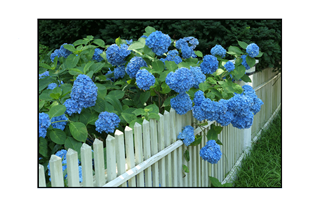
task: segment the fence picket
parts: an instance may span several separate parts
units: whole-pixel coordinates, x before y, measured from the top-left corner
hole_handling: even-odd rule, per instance
[[[143,146],[144,160],[146,160],[150,158],[151,157],[150,136],[150,123],[145,118],[142,124],[143,124]],[[151,167],[149,167],[145,170],[144,174],[145,178],[145,187],[152,187],[152,178]]]
[[[54,187],[64,187],[64,182],[62,166],[62,159],[59,157],[55,155],[51,155],[49,162],[50,168],[51,186]]]
[[[67,163],[67,173],[68,183],[68,187],[80,187],[79,178],[79,174],[78,157],[78,153],[70,148],[69,148],[66,155]]]
[[[164,114],[164,122],[165,140],[165,146],[167,147],[171,144],[170,141],[170,113],[167,111],[165,111]],[[168,187],[172,187],[172,165],[171,154],[168,154],[165,159],[166,161],[167,170],[166,173],[166,186]]]
[[[103,142],[98,139],[95,139],[93,144],[94,156],[94,160],[95,178],[95,186],[98,187],[103,186],[105,183],[105,176],[104,161]]]
[[[39,187],[46,187],[45,176],[44,168],[43,165],[39,164],[39,170],[38,168],[39,176],[38,180],[39,184]]]
[[[177,140],[176,131],[176,124],[175,115],[176,113],[174,109],[172,107],[170,110],[170,131],[171,143],[173,143]],[[178,187],[178,178],[177,161],[177,150],[176,150],[172,152],[173,162],[173,187]]]
[[[84,142],[80,149],[81,151],[81,157],[82,175],[82,186],[85,187],[93,187],[93,178],[92,159],[92,151],[90,146],[85,143]]]
[[[160,151],[164,149],[165,148],[164,129],[164,117],[163,115],[159,113],[160,118],[158,122],[157,121],[158,131],[158,150]],[[166,187],[166,172],[165,159],[161,159],[160,161],[159,159],[159,174],[161,187]]]
[[[116,178],[117,175],[116,170],[116,143],[115,143],[116,141],[114,137],[110,135],[108,135],[106,141],[106,152],[107,176],[107,182],[109,182]]]
[[[116,149],[116,154],[117,172],[117,176],[121,175],[122,174],[126,171],[125,151],[124,140],[124,136],[122,132],[118,130],[115,131]],[[128,184],[124,183],[120,186],[123,187],[127,187],[127,185]]]
[[[134,153],[133,136],[133,132],[131,128],[127,126],[125,128],[125,138],[126,156],[128,169],[130,169],[134,167],[135,166]],[[128,186],[131,187],[136,187],[136,178],[134,177],[128,181]]]
[[[141,126],[137,121],[134,126],[134,132],[135,150],[135,165],[137,165],[143,162],[143,155],[142,138],[142,128]],[[144,177],[143,173],[141,173],[137,175],[137,187],[144,187]]]
[[[158,146],[157,131],[156,120],[152,119],[150,119],[150,126],[151,150],[151,156],[156,155],[154,154],[158,153]],[[152,173],[153,187],[159,187],[159,172],[158,161],[151,166]]]

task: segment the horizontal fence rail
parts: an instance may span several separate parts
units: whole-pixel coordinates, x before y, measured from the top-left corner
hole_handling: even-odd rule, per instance
[[[106,139],[106,146],[104,150],[102,141],[95,139],[92,147],[83,142],[81,149],[81,165],[78,161],[78,152],[68,148],[66,159],[67,170],[67,183],[64,182],[63,166],[62,159],[55,155],[51,155],[49,163],[51,183],[51,187],[107,187],[206,187],[210,185],[209,176],[216,177],[220,182],[225,183],[231,181],[236,178],[236,170],[241,164],[243,158],[250,148],[252,143],[256,141],[261,133],[262,129],[266,128],[280,108],[281,104],[281,73],[277,74],[272,73],[272,69],[266,69],[261,72],[250,75],[252,82],[247,84],[251,85],[260,99],[264,102],[260,111],[254,117],[254,121],[250,129],[235,129],[231,124],[223,128],[222,132],[218,135],[218,139],[224,144],[219,146],[223,155],[217,164],[211,164],[203,160],[199,154],[201,149],[208,141],[204,134],[210,130],[213,124],[220,125],[214,121],[208,121],[207,125],[203,126],[204,132],[197,126],[200,122],[193,118],[191,110],[183,115],[178,115],[172,107],[170,112],[166,111],[160,115],[159,121],[152,119],[150,121],[144,120],[142,124],[136,123],[133,129],[127,126],[123,132],[116,130],[114,136],[109,135]],[[203,138],[199,146],[185,146],[181,140],[177,140],[178,135],[187,124],[193,126],[195,135],[201,134]],[[46,187],[44,167],[39,164],[38,177],[39,187]],[[186,161],[183,154],[188,148],[190,160]],[[79,181],[79,165],[82,172],[82,182]],[[182,165],[188,166],[189,173],[184,172]]]

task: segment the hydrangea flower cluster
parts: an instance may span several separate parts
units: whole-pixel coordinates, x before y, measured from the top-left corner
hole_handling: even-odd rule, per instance
[[[228,61],[224,66],[227,71],[230,72],[234,70],[235,69],[235,65],[230,61]]]
[[[113,74],[114,72],[115,71],[111,71],[109,67],[109,71],[104,75],[106,76],[110,74]],[[106,80],[115,81],[115,77],[114,76],[112,77],[106,78]]]
[[[197,57],[193,51],[199,43],[199,42],[196,38],[192,37],[186,37],[179,39],[176,43],[176,48],[180,50],[181,50],[182,56],[182,57],[186,59],[192,57]],[[192,46],[189,46],[190,45]]]
[[[39,79],[41,79],[47,76],[49,76],[49,71],[45,71],[44,73],[40,74],[39,75]]]
[[[262,100],[258,98],[253,89],[250,85],[246,85],[242,86],[243,89],[243,93],[240,95],[245,95],[253,100],[253,104],[251,105],[250,110],[251,111],[255,114],[254,115],[260,111],[261,107],[262,103],[263,104]]]
[[[48,85],[47,89],[53,90],[53,89],[57,87],[57,84],[56,83],[52,83]]]
[[[206,79],[206,77],[202,72],[200,67],[192,67],[191,65],[190,70],[192,72],[195,82],[196,83],[192,86],[197,89],[199,88],[199,84],[205,81]]]
[[[218,103],[219,103],[218,116],[216,120],[221,126],[225,126],[229,125],[234,118],[234,114],[229,110],[228,105],[228,100],[221,99]]]
[[[51,61],[54,62],[54,58],[56,57],[60,58],[61,56],[60,51],[61,50],[58,49],[54,50],[54,51],[50,56]]]
[[[205,55],[203,59],[203,61],[200,65],[200,67],[203,73],[206,74],[211,74],[215,72],[218,68],[218,63],[219,63],[216,57],[211,55]]]
[[[175,97],[170,100],[170,103],[172,108],[175,109],[176,113],[180,115],[186,114],[188,111],[192,109],[192,101],[187,93],[183,92],[185,93],[180,93]]]
[[[155,84],[155,78],[150,72],[145,69],[141,69],[143,70],[139,70],[136,75],[136,82],[138,87],[142,90],[149,90],[151,86]]]
[[[183,143],[187,146],[189,146],[193,141],[194,143],[195,138],[194,133],[194,128],[192,126],[188,125],[184,127],[183,128],[182,132],[180,132],[177,138],[183,140]]]
[[[200,156],[206,161],[207,161],[212,164],[216,164],[221,158],[222,154],[220,148],[220,146],[214,141],[216,140],[209,140],[203,148],[201,148],[200,152]]]
[[[104,53],[103,52],[103,50],[99,48],[95,48],[95,51],[93,56],[92,59],[98,62],[102,61],[103,59],[100,54]]]
[[[246,70],[250,69],[250,66],[247,64],[246,59],[247,56],[245,55],[243,55],[241,56],[242,60],[242,65],[245,66]]]
[[[43,113],[39,113],[39,137],[41,137],[45,138],[46,134],[47,134],[47,130],[51,123],[50,120],[49,115],[42,112]]]
[[[126,62],[125,59],[129,54],[130,56],[131,50],[128,50],[128,48],[129,46],[125,44],[121,44],[120,47],[118,45],[114,44],[111,45],[111,46],[107,48],[106,53],[106,57],[109,63],[110,63],[115,66],[118,66],[123,64]]]
[[[216,45],[211,49],[210,53],[214,56],[218,55],[219,56],[222,58],[224,58],[226,54],[226,50],[220,45]]]
[[[114,69],[114,76],[115,80],[120,79],[118,78],[122,78],[124,77],[126,72],[125,71],[125,67],[126,66],[122,65],[117,67]]]
[[[113,133],[116,127],[118,127],[118,126],[120,122],[120,118],[114,113],[110,113],[106,111],[105,112],[101,112],[98,117],[98,120],[95,122],[96,130],[97,131],[100,133],[104,132],[103,131],[107,133]]]
[[[171,43],[171,39],[169,35],[165,34],[164,34],[160,31],[154,31],[156,32],[152,32],[146,39],[146,45],[150,48],[151,48],[154,53],[159,56],[160,56],[167,52],[169,47]]]
[[[166,58],[162,58],[160,59],[165,65],[165,61],[173,61],[177,64],[181,63],[182,61],[181,57],[179,56],[179,52],[176,50],[170,50],[168,53]]]
[[[55,117],[54,117],[51,119],[51,123],[53,124],[51,124],[53,128],[59,129],[63,131],[64,130],[67,123],[68,118],[67,118],[64,113],[63,115]],[[53,123],[52,122],[61,121],[63,120],[67,120],[65,122],[61,122]]]
[[[71,98],[66,100],[64,104],[67,108],[66,112],[69,116],[73,113],[77,112],[80,114],[82,109],[90,107],[95,105],[97,98],[97,93],[98,89],[97,87],[91,79],[87,75],[81,74],[76,78],[76,79],[72,88],[71,95],[70,93]]]
[[[192,72],[189,69],[185,68],[179,68],[174,72],[170,72],[167,76],[165,80],[166,83],[170,88],[171,89],[178,93],[182,93],[188,91],[195,83]]]
[[[60,49],[60,55],[65,58],[67,58],[71,53],[72,55],[72,52],[64,48],[63,45],[67,45],[67,43],[65,43],[61,45],[59,51]],[[70,44],[68,45],[73,45],[71,44]]]
[[[250,57],[254,58],[255,57],[259,54],[259,47],[254,43],[252,43],[248,45],[246,49],[246,51]]]
[[[59,151],[56,154],[54,154],[62,159],[62,167],[63,173],[67,168],[67,162],[66,157],[67,151],[63,149]],[[79,182],[82,182],[82,166],[78,166],[79,174]],[[47,165],[48,170],[48,174],[49,176],[51,175],[50,172],[50,164]],[[65,180],[67,177],[67,173],[64,177]],[[80,162],[78,159],[78,164],[80,164]],[[50,182],[51,181],[51,177],[49,177]]]
[[[136,75],[138,71],[141,67],[147,67],[147,64],[143,58],[139,57],[135,57],[137,56],[133,57],[127,65],[126,69],[125,69],[127,74],[131,77],[129,78],[136,78]]]

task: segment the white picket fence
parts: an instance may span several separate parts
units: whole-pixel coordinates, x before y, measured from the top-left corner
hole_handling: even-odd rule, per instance
[[[163,115],[159,113],[160,120],[143,120],[142,127],[138,122],[134,126],[134,136],[132,129],[127,126],[123,132],[116,130],[115,137],[108,135],[106,142],[106,157],[105,155],[102,141],[95,139],[93,144],[94,158],[94,174],[93,176],[92,148],[84,143],[81,148],[82,183],[79,183],[78,156],[76,151],[69,149],[67,153],[67,169],[68,187],[160,187],[209,187],[209,176],[215,177],[222,183],[228,182],[235,178],[237,168],[241,165],[241,161],[250,148],[252,143],[258,139],[262,129],[267,127],[281,106],[281,73],[275,76],[271,69],[266,69],[261,72],[251,75],[252,83],[250,83],[255,90],[258,97],[264,102],[259,113],[255,115],[253,125],[248,129],[238,129],[229,125],[218,135],[218,139],[223,143],[221,147],[222,156],[218,164],[211,164],[203,160],[199,154],[201,148],[208,142],[205,136],[200,145],[186,147],[181,140],[176,139],[184,126],[189,125],[193,126],[195,135],[204,133],[195,125],[199,122],[193,118],[191,111],[184,115],[178,115],[175,110],[165,111]],[[61,158],[52,154],[50,159],[51,187],[64,187],[64,182]],[[39,187],[46,187],[44,167],[39,164]],[[189,149],[190,161],[186,161],[183,156],[185,149]],[[211,128],[212,124],[219,125],[213,121],[204,127],[206,132]],[[184,173],[183,164],[189,167],[189,173]],[[107,166],[105,170],[105,161]]]

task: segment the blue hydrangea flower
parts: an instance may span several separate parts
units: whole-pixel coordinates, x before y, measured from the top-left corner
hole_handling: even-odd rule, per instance
[[[51,61],[54,62],[54,58],[57,57],[59,58],[63,56],[60,54],[60,50],[58,49],[56,49],[50,56]]]
[[[160,31],[156,31],[152,33],[146,38],[146,44],[148,47],[152,49],[152,50],[156,55],[160,56],[167,52],[169,47],[171,43],[171,39],[168,34],[164,34]]]
[[[242,91],[241,95],[250,95],[255,94],[255,92],[253,88],[249,85],[244,85],[242,86],[243,92]]]
[[[64,103],[64,104],[66,107],[66,112],[64,112],[70,116],[74,113],[76,113],[80,114],[82,109],[77,102],[77,101],[74,100],[70,98],[71,99],[67,99]]]
[[[132,39],[130,40],[125,40],[128,45],[131,45],[133,41]]]
[[[115,71],[111,71],[109,67],[109,71],[104,75],[106,76],[110,74],[113,74],[114,72]],[[115,81],[115,77],[114,76],[112,77],[106,78],[106,80]]]
[[[118,66],[123,64],[126,62],[125,59],[129,54],[130,56],[131,50],[128,50],[128,45],[124,44],[121,44],[120,47],[118,45],[114,44],[111,45],[111,46],[107,48],[106,53],[106,57],[109,63],[110,63],[113,65]]]
[[[255,57],[259,54],[259,47],[254,43],[252,43],[248,45],[246,49],[246,51],[250,57],[254,58]]]
[[[95,122],[96,130],[97,131],[100,133],[104,132],[109,133],[113,133],[118,126],[120,122],[120,118],[114,113],[110,113],[106,111],[105,112],[101,112],[98,117],[98,120]]]
[[[150,72],[145,69],[141,69],[143,70],[139,70],[136,75],[136,82],[138,87],[142,90],[149,90],[151,86],[155,84],[155,78]]]
[[[53,90],[53,89],[57,87],[57,84],[56,83],[52,83],[48,85],[47,89]]]
[[[192,109],[193,117],[199,121],[201,121],[205,120],[206,116],[203,110],[202,110],[201,106],[197,106],[195,105]]]
[[[191,57],[194,58],[198,57],[197,56],[193,50]],[[199,61],[198,60],[198,62],[199,62]]]
[[[191,57],[193,53],[193,52],[192,48],[187,45],[187,42],[186,44],[182,44],[181,48],[182,58],[185,58],[186,59]]]
[[[179,68],[174,72],[170,72],[167,76],[165,80],[166,83],[170,88],[171,89],[178,93],[182,93],[188,91],[195,83],[195,81],[191,71],[189,69],[185,68]]]
[[[251,107],[250,109],[254,114],[254,115],[260,111],[261,109],[261,105],[262,105],[264,104],[262,100],[257,97],[256,97],[253,99],[254,103]]]
[[[192,126],[188,125],[184,127],[183,128],[182,132],[180,132],[177,138],[183,140],[183,143],[187,146],[189,146],[193,141],[194,143],[195,138],[194,133],[194,128]]]
[[[170,50],[168,53],[166,58],[165,59],[161,58],[160,60],[162,60],[162,61],[165,65],[165,61],[173,61],[177,64],[181,63],[182,61],[181,57],[179,56],[179,52],[176,50]]]
[[[234,118],[234,117],[233,113],[228,110],[228,100],[221,99],[218,103],[219,103],[218,116],[216,120],[221,126],[225,126],[229,125]]]
[[[122,65],[117,67],[114,69],[114,76],[115,80],[120,79],[118,78],[122,78],[124,77],[126,72],[125,71],[125,67],[126,66]]]
[[[39,74],[39,79],[41,79],[47,76],[49,76],[49,72],[47,71],[43,72],[45,73]]]
[[[250,128],[253,122],[253,117],[254,117],[253,113],[249,110],[248,110],[246,115],[240,116],[235,116],[233,120],[231,122],[234,128],[235,127],[239,129],[241,129]]]
[[[63,150],[61,150],[57,152],[56,153],[55,155],[59,157],[63,160],[67,160],[66,159],[67,150],[61,149]]]
[[[143,58],[139,57],[135,57],[137,56],[133,57],[127,65],[126,69],[125,69],[127,74],[131,77],[129,78],[136,78],[136,75],[138,71],[141,67],[147,67],[147,64]]]
[[[65,43],[61,45],[59,51],[60,49],[60,55],[65,58],[67,58],[71,53],[72,55],[72,52],[64,48],[63,45],[67,45],[67,43]],[[70,44],[68,45],[73,45],[71,44]]]
[[[205,98],[201,103],[201,105],[200,106],[203,111],[204,115],[205,115],[205,119],[210,120],[208,121],[213,121],[217,119],[218,118],[218,114],[219,106],[218,102],[213,101],[208,98]]]
[[[226,54],[226,50],[220,45],[216,45],[211,49],[210,53],[215,56],[217,55],[221,57],[222,58],[224,58]]]
[[[246,70],[250,69],[250,66],[247,64],[246,59],[247,56],[245,55],[243,55],[241,56],[242,60],[242,65],[245,66]]]
[[[205,55],[203,59],[203,61],[200,65],[200,67],[203,73],[206,74],[211,74],[215,72],[218,68],[218,63],[219,63],[216,57],[211,55]]]
[[[52,125],[53,127],[54,128],[59,129],[63,131],[64,130],[67,123],[67,121],[63,122],[52,123],[53,122],[65,120],[69,120],[68,119],[65,115],[65,114],[62,115],[57,117],[53,117],[51,120]]]
[[[249,110],[250,112],[250,108],[253,103],[252,99],[245,96],[239,94],[235,94],[232,98],[229,99],[227,104],[229,109],[234,115],[235,116],[240,116],[238,117],[246,116],[248,112]]]
[[[86,75],[82,74],[81,74],[77,76],[77,77],[72,88],[71,95],[70,93],[71,98],[77,102],[80,108],[87,108],[95,105],[97,98],[97,93],[98,89],[97,87],[91,79],[91,78]]]
[[[99,48],[95,48],[95,51],[93,56],[92,59],[98,62],[102,61],[103,59],[100,54],[104,53],[103,52],[103,50]]]
[[[147,36],[145,35],[143,35],[139,38],[147,38]]]
[[[197,88],[199,88],[199,84],[205,81],[206,79],[206,77],[202,72],[200,67],[192,67],[191,65],[190,69],[193,75],[195,81],[195,85],[194,83],[193,88],[199,89]]]
[[[58,84],[59,87],[65,83],[62,81],[61,80],[59,86]],[[59,82],[59,81],[58,80],[58,82]]]
[[[204,92],[200,90],[198,91],[194,94],[194,98],[193,101],[195,104],[195,106],[200,106],[202,102],[205,98],[204,93]]]
[[[234,70],[235,69],[235,65],[230,61],[228,61],[224,66],[227,71],[230,72]]]
[[[221,158],[222,154],[220,148],[220,147],[216,142],[215,140],[209,140],[203,148],[201,148],[200,153],[201,158],[208,162],[212,164],[216,164]]]
[[[182,46],[185,45],[189,46],[190,44],[191,49],[194,50],[199,43],[198,39],[197,39],[193,37],[186,37],[182,38],[178,40],[177,40],[176,44],[176,48],[178,49],[182,49]]]
[[[39,113],[39,137],[41,137],[45,138],[45,137],[47,133],[47,129],[50,125],[51,124],[50,120],[49,115],[42,112],[43,113]]]
[[[187,93],[184,92],[179,94],[175,97],[170,100],[171,107],[174,109],[175,109],[176,113],[180,115],[186,114],[189,110],[192,110],[192,101]]]

